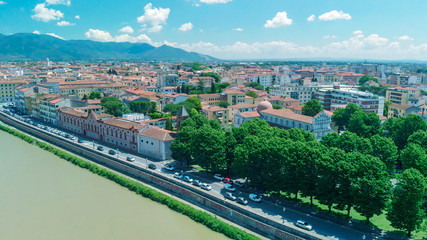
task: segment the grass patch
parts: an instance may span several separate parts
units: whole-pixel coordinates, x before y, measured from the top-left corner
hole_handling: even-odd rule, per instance
[[[236,227],[230,225],[203,211],[194,208],[188,205],[135,181],[110,171],[97,165],[70,154],[58,148],[29,136],[19,131],[0,124],[0,129],[22,139],[30,144],[34,144],[41,148],[50,152],[65,160],[70,162],[75,165],[88,170],[95,174],[96,174],[112,181],[142,196],[164,205],[173,210],[187,216],[197,222],[206,226],[212,230],[223,234],[232,239],[250,240],[259,238],[244,231]]]
[[[206,169],[203,168],[198,165],[191,165],[189,166],[196,170],[200,172],[206,172]]]

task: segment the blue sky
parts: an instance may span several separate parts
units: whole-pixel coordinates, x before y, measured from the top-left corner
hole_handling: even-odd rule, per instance
[[[145,42],[157,46],[165,44],[226,59],[316,58],[322,57],[335,58],[382,59],[410,59],[427,60],[427,1],[423,0],[351,0],[346,1],[330,0],[302,0],[298,1],[278,0],[161,0],[155,1],[125,0],[3,0],[0,3],[0,33],[8,35],[20,32],[32,32],[57,36],[66,39],[88,39],[96,41],[114,41]]]

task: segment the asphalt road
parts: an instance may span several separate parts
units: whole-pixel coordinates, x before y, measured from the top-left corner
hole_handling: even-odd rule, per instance
[[[367,233],[358,231],[346,226],[339,225],[332,222],[326,221],[315,216],[296,211],[289,207],[285,208],[279,204],[271,202],[265,201],[258,203],[249,200],[248,196],[249,192],[244,188],[235,186],[236,190],[233,194],[238,197],[243,197],[248,200],[249,204],[244,206],[230,200],[225,200],[223,194],[227,192],[224,188],[224,183],[211,176],[192,170],[186,171],[182,170],[184,174],[189,176],[194,179],[197,179],[212,186],[212,190],[208,193],[216,197],[221,201],[233,202],[235,205],[291,227],[296,228],[301,231],[307,231],[296,227],[293,224],[298,220],[305,220],[313,227],[313,231],[330,239],[359,240],[384,239],[377,233]],[[95,150],[107,155],[109,150],[113,150],[117,152],[116,158],[125,162],[127,156],[132,156],[136,159],[132,164],[147,168],[149,163],[154,163],[158,169],[154,170],[172,178],[175,171],[182,171],[179,167],[179,163],[172,161],[159,161],[116,148],[90,139],[79,136],[75,136],[74,140],[69,139],[59,135],[55,136],[72,141],[77,142],[78,138],[85,140],[81,145],[91,149],[97,149],[98,146],[104,146],[104,151]],[[173,171],[169,171],[163,168],[167,162],[178,170]],[[73,133],[65,131],[61,129],[60,131],[73,135]],[[54,128],[53,126],[43,123],[41,124]],[[0,104],[0,112],[2,108],[4,104]],[[175,180],[184,182],[184,181],[174,178]],[[198,188],[189,183],[185,183],[192,186]],[[15,116],[19,119],[21,117]],[[42,130],[48,132],[47,130]]]

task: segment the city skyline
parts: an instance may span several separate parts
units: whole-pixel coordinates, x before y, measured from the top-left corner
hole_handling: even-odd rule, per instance
[[[38,34],[47,34],[67,40],[91,40],[105,42],[131,42],[148,43],[155,46],[165,44],[186,50],[205,54],[222,59],[281,59],[304,58],[365,59],[388,60],[427,60],[427,32],[423,30],[423,25],[427,20],[423,10],[427,8],[427,2],[410,0],[411,4],[401,1],[360,1],[356,2],[324,1],[303,1],[296,2],[271,0],[262,3],[252,0],[191,0],[169,1],[141,1],[137,2],[125,0],[118,3],[112,0],[87,2],[79,0],[68,0],[24,1],[14,2],[5,0],[0,2],[0,8],[3,23],[0,27],[0,33],[8,35],[23,32],[32,32]]]

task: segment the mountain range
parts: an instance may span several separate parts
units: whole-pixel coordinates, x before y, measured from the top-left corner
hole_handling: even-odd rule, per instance
[[[19,33],[11,35],[6,35],[0,34],[0,61],[6,61],[29,60],[44,60],[48,58],[55,61],[90,60],[122,60],[163,61],[177,61],[190,62],[197,61],[201,62],[214,61],[219,60],[210,56],[192,52],[188,52],[181,49],[165,45],[159,47],[155,47],[147,43],[111,42],[99,42],[87,40],[63,40],[49,35],[26,33]]]

